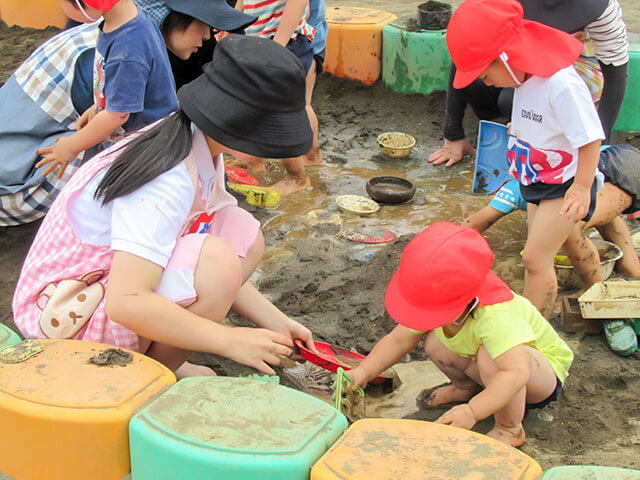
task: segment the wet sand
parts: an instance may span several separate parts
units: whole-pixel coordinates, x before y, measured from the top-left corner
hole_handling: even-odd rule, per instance
[[[413,235],[437,220],[459,221],[488,202],[488,197],[470,195],[473,163],[469,158],[450,168],[430,166],[424,159],[442,143],[441,124],[444,113],[444,92],[437,92],[428,96],[395,94],[380,84],[368,87],[324,74],[319,77],[313,101],[320,123],[320,143],[326,164],[308,168],[313,187],[285,198],[276,210],[250,208],[263,224],[267,245],[265,260],[252,280],[273,302],[289,315],[313,329],[315,338],[365,353],[395,325],[384,310],[384,290],[399,261],[402,250]],[[601,335],[562,334],[577,354],[561,399],[540,411],[529,414],[524,423],[529,437],[523,451],[538,460],[544,468],[562,464],[600,464],[640,469],[640,401],[640,354],[625,359],[612,354]],[[324,208],[338,212],[334,198],[347,193],[364,195],[367,178],[384,174],[400,175],[413,181],[419,189],[411,202],[397,206],[384,206],[373,218],[340,214],[342,224],[309,225],[304,221],[309,210]],[[38,224],[0,229],[0,322],[12,326],[10,301],[24,256],[37,228]],[[524,214],[515,213],[497,223],[486,236],[496,255],[495,271],[517,291],[522,290],[522,270],[518,254],[525,240]],[[9,61],[0,68],[0,84],[48,33],[0,26],[0,49]],[[379,153],[375,140],[378,134],[390,129],[411,133],[418,141],[408,158],[391,160]],[[399,238],[387,246],[365,247],[338,236],[342,228],[381,226],[394,232]],[[250,370],[212,355],[195,354],[194,361],[212,366],[219,374],[237,375]],[[372,0],[365,5],[401,14],[414,12],[416,3]],[[280,162],[267,162],[267,171],[256,175],[262,184],[270,184],[285,176]],[[425,408],[424,395],[417,397],[412,417],[434,420],[443,410]],[[625,0],[625,19],[631,9],[630,25],[639,32],[638,7]],[[279,368],[282,383],[304,389],[296,375]],[[477,122],[470,113],[464,121],[470,140],[475,141]],[[618,133],[614,140],[640,146],[640,137]],[[425,360],[424,351],[418,348],[403,360]],[[485,421],[476,428],[483,433],[491,428],[490,422]],[[365,6],[363,1],[344,2],[339,5]],[[561,323],[557,312],[551,322],[559,329]],[[364,254],[375,253],[370,261],[360,262]],[[233,322],[243,325],[243,320],[232,315]]]

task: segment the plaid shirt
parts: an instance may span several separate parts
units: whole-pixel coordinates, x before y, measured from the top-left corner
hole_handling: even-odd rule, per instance
[[[80,54],[88,49],[96,47],[99,28],[99,21],[73,28],[59,34],[39,47],[18,69],[14,74],[18,83],[24,90],[26,94],[50,116],[70,129],[74,128],[77,117],[70,96],[70,91],[75,69],[75,63]]]
[[[163,0],[135,0],[135,3],[142,7],[151,18],[158,28],[162,28],[160,27],[168,15],[171,11]]]

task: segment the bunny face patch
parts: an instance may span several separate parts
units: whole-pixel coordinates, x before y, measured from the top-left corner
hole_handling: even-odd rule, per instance
[[[40,318],[40,329],[47,338],[56,339],[72,339],[84,325],[88,322],[105,295],[104,286],[98,281],[104,274],[105,270],[95,270],[84,275],[79,279],[65,279],[58,282],[50,282],[37,297],[37,305],[42,311]]]

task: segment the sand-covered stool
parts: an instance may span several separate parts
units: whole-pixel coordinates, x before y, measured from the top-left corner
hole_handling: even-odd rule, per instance
[[[640,83],[640,33],[633,33],[629,32],[629,48],[628,79],[627,88],[622,107],[614,128],[615,131],[635,132],[640,131],[640,91],[637,87]]]
[[[552,468],[545,472],[542,480],[590,480],[594,479],[603,480],[640,480],[640,471],[614,467],[600,466],[560,466]]]
[[[446,43],[446,29],[440,30],[427,30],[419,28],[415,15],[404,15],[386,25],[383,30],[382,80],[385,85],[394,91],[402,93],[417,93],[428,94],[436,90],[446,90],[451,62]]]
[[[314,466],[311,472],[311,480],[342,480],[359,479],[392,480],[455,479],[472,479],[529,480],[542,478],[542,469],[538,463],[520,451],[495,440],[468,430],[424,421],[403,419],[365,419],[354,422],[345,433]]]
[[[130,424],[132,479],[137,480],[208,480],[214,478],[218,480],[258,479],[263,480],[308,480],[310,468],[347,428],[347,420],[341,413],[325,402],[299,391],[262,380],[230,377],[194,377],[182,380],[135,415]]]
[[[154,396],[176,381],[173,373],[161,364],[140,354],[97,343],[71,340],[28,340],[0,350],[0,424],[4,446],[0,450],[0,471],[17,479],[78,480],[120,480],[130,471],[128,425],[132,414]]]
[[[21,339],[17,333],[16,333],[8,327],[3,324],[0,324],[0,349],[1,349],[7,346],[13,345],[21,341]]]
[[[9,26],[17,25],[21,27],[30,27],[40,29],[50,26],[55,26],[59,28],[64,28],[67,18],[62,9],[59,0],[31,0],[26,5],[23,0],[0,0],[0,17]]]
[[[382,69],[381,59],[382,55],[382,31],[384,26],[398,17],[386,11],[366,8],[350,7],[326,7],[326,19],[328,23],[328,32],[326,40],[326,56],[324,66],[327,71],[336,76],[358,81],[370,86],[377,81],[380,76]]]

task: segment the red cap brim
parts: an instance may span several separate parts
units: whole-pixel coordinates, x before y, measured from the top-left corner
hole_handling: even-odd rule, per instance
[[[490,269],[482,285],[476,294],[453,305],[443,305],[443,309],[426,309],[417,307],[408,302],[402,292],[398,273],[394,274],[387,288],[385,296],[385,307],[390,316],[399,324],[411,329],[422,331],[428,331],[445,325],[455,320],[465,309],[468,304],[477,296],[481,305],[492,305],[513,299],[514,295],[510,288],[495,274]]]

